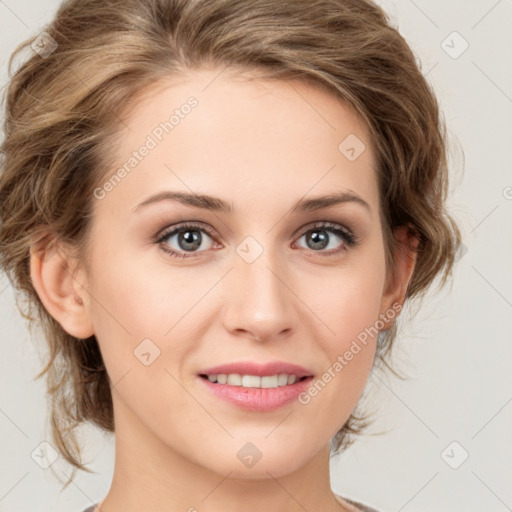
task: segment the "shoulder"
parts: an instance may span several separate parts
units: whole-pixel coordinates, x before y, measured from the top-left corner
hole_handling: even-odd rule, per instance
[[[355,507],[354,511],[356,510],[362,512],[379,512],[378,510],[362,503],[357,501],[352,500],[348,498],[337,495],[335,496],[340,499],[343,503],[347,503],[354,506]]]

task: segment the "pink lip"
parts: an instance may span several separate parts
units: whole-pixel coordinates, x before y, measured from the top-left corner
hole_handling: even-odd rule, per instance
[[[289,404],[296,400],[298,395],[306,390],[313,379],[313,374],[304,367],[278,361],[261,365],[250,362],[241,362],[216,366],[200,371],[198,375],[238,374],[243,375],[267,376],[279,374],[295,375],[299,378],[308,377],[293,384],[274,388],[247,388],[240,386],[234,386],[226,384],[213,383],[202,377],[200,379],[210,392],[222,399],[231,403],[240,408],[251,411],[271,411]]]
[[[313,372],[303,367],[297,365],[279,361],[276,361],[264,364],[257,364],[253,362],[239,362],[220,365],[202,370],[197,374],[207,374],[211,375],[224,374],[238,374],[243,375],[266,376],[281,374],[295,375],[300,378],[306,376],[313,376]]]
[[[215,395],[243,409],[251,411],[269,411],[274,410],[289,404],[296,400],[299,394],[305,391],[310,385],[313,378],[310,377],[290,385],[274,388],[245,388],[241,386],[235,386],[224,384],[213,383],[204,378],[199,378],[210,391]]]

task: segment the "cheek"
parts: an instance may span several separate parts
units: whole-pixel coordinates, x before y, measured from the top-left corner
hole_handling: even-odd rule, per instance
[[[91,292],[95,299],[92,312],[100,332],[105,327],[119,329],[133,339],[155,336],[160,339],[191,307],[190,301],[205,291],[197,289],[175,272],[169,271],[163,266],[157,271],[157,265],[146,262],[143,258],[115,257],[98,258],[102,265],[96,264]]]
[[[309,303],[328,330],[322,329],[326,334],[319,337],[325,357],[322,374],[317,377],[320,381],[309,397],[316,402],[311,410],[320,415],[333,415],[334,425],[342,423],[346,420],[358,401],[364,388],[373,363],[378,337],[378,324],[385,273],[383,254],[376,252],[369,256],[362,255],[356,264],[342,267],[330,273],[329,278],[324,280],[324,286],[316,288],[309,286]],[[377,258],[378,253],[383,257]]]
[[[200,300],[215,283],[215,275],[200,281],[178,269],[168,269],[164,266],[148,265],[141,261],[117,258],[108,260],[105,256],[100,266],[96,266],[90,292],[93,297],[91,315],[97,339],[111,380],[115,383],[129,371],[134,377],[141,371],[149,386],[158,384],[152,380],[156,374],[165,375],[165,369],[178,376],[179,365],[188,352],[194,349],[194,339],[200,339],[197,322],[191,321],[199,307]]]
[[[380,296],[377,276],[366,274],[364,280],[353,275],[343,280],[343,286],[339,283],[332,283],[333,288],[338,284],[338,289],[329,291],[328,296],[335,297],[324,311],[325,322],[336,334],[321,336],[322,350],[324,357],[324,364],[316,379],[299,400],[310,418],[328,418],[324,425],[311,420],[319,434],[327,429],[332,436],[345,423],[356,406],[364,390],[374,359],[378,338],[378,331],[375,326],[379,313]]]
[[[308,284],[308,299],[312,309],[329,329],[332,336],[325,336],[326,341],[331,339],[329,352],[340,350],[359,335],[374,326],[379,317],[385,274],[384,265],[364,265],[361,260],[360,265],[343,268],[330,272],[323,281],[324,286],[320,286],[316,280],[316,287]]]

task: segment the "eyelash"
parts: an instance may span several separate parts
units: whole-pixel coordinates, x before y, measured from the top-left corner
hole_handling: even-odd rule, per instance
[[[310,252],[317,253],[326,253],[327,257],[336,255],[359,244],[359,238],[353,233],[347,229],[342,227],[338,224],[324,221],[316,223],[300,233],[299,239],[305,235],[316,230],[323,230],[333,233],[341,238],[344,242],[341,248],[329,251],[321,250],[318,251],[310,250]],[[185,222],[165,231],[161,234],[157,234],[154,242],[162,247],[162,250],[172,257],[181,258],[195,257],[196,254],[205,251],[196,251],[189,254],[179,252],[169,249],[167,245],[162,242],[173,235],[189,230],[198,231],[205,231],[215,242],[215,237],[211,229],[204,225],[192,222]]]

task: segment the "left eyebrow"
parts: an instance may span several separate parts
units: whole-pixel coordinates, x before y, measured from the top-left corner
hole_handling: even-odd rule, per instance
[[[176,191],[163,191],[148,198],[133,208],[134,213],[153,203],[164,201],[177,201],[185,205],[191,206],[208,210],[230,213],[234,211],[231,204],[222,199],[210,196]],[[291,211],[292,213],[301,212],[310,212],[315,211],[335,205],[351,202],[364,206],[371,214],[371,208],[369,203],[351,191],[344,191],[328,195],[299,200],[294,206]]]
[[[292,209],[292,213],[299,212],[309,212],[318,210],[335,205],[349,202],[353,202],[363,206],[371,213],[371,208],[368,202],[351,191],[344,191],[327,195],[299,201]]]

